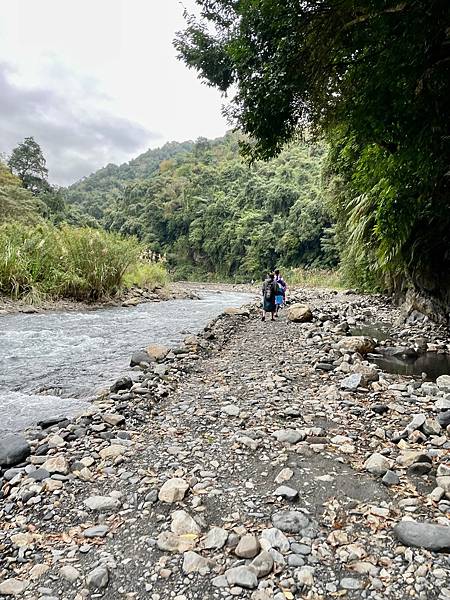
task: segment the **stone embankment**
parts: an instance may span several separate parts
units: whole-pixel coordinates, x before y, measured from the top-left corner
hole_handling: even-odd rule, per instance
[[[305,291],[294,298],[310,305],[312,315],[303,309],[285,310],[277,322],[261,322],[255,310],[228,311],[196,336],[188,336],[182,346],[170,350],[155,346],[136,354],[133,378],[123,377],[84,414],[71,420],[50,420],[22,435],[0,440],[1,485],[0,522],[0,595],[42,600],[83,598],[174,600],[244,599],[263,600],[350,598],[448,600],[450,596],[450,463],[449,459],[450,377],[444,376],[433,382],[383,373],[364,356],[376,346],[371,338],[346,336],[349,327],[370,321],[393,322],[397,312],[382,298],[340,294],[323,291]],[[391,338],[381,344],[387,353],[442,352],[450,350],[447,334],[429,323],[391,328]]]

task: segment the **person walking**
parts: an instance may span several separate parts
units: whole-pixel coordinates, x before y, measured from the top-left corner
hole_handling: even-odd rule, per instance
[[[285,303],[286,291],[287,285],[281,274],[279,269],[275,269],[275,274],[276,292],[275,301],[276,309],[275,316],[278,316],[279,310],[283,307]]]
[[[274,317],[276,310],[275,300],[276,294],[276,286],[275,277],[274,273],[269,273],[264,281],[262,288],[262,293],[263,297],[262,304],[262,316],[260,320],[265,321],[266,313],[271,313],[271,320],[274,321]]]

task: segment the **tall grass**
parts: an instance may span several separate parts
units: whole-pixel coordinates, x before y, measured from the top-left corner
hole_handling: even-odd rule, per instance
[[[296,285],[303,287],[331,288],[338,289],[344,287],[341,276],[338,270],[310,268],[300,268],[283,269],[282,272],[284,278],[285,278],[289,286]]]
[[[17,223],[0,226],[0,292],[16,299],[24,299],[32,302],[45,298],[68,298],[89,301],[116,294],[124,285],[124,281],[127,271],[136,269],[142,252],[142,246],[133,238],[124,239],[117,234],[86,228],[77,228],[66,226],[59,228],[46,224],[30,227]]]
[[[149,288],[164,287],[169,281],[168,273],[164,266],[160,263],[138,263],[128,269],[124,276],[123,282],[126,287],[136,286],[142,288]]]

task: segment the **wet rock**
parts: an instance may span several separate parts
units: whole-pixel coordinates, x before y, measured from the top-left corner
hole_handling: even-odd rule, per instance
[[[313,315],[310,306],[306,304],[297,303],[289,307],[287,311],[287,317],[289,321],[297,323],[305,322],[309,322],[313,320]]]
[[[152,360],[148,354],[145,350],[138,350],[140,351],[135,351],[132,355],[130,361],[130,366],[132,367],[141,365],[143,363],[150,363]]]
[[[86,579],[86,583],[89,589],[101,589],[105,588],[108,584],[109,580],[109,574],[107,568],[103,566],[99,566],[93,570],[87,575]]]
[[[393,462],[384,456],[378,453],[374,453],[365,461],[364,466],[365,469],[372,474],[381,476],[391,469]]]
[[[13,466],[22,462],[30,455],[31,451],[29,443],[20,434],[7,434],[0,437],[0,466]]]
[[[238,567],[233,567],[225,571],[225,576],[229,585],[232,586],[236,585],[248,589],[253,589],[257,587],[258,583],[257,576],[255,571],[252,567],[242,566],[236,566]]]
[[[127,376],[125,376],[120,378],[110,387],[110,391],[113,393],[117,393],[118,391],[130,389],[132,387],[133,383],[132,379]]]
[[[419,462],[413,464],[408,467],[408,473],[412,475],[420,475],[418,476],[424,475],[430,472],[432,467],[432,465],[428,462]]]
[[[120,502],[118,499],[108,496],[92,496],[85,499],[84,503],[90,510],[98,512],[111,512],[116,510],[120,508]]]
[[[42,481],[46,479],[50,476],[50,474],[46,469],[42,468],[38,468],[28,474],[28,476],[36,481]]]
[[[420,547],[436,551],[446,551],[450,550],[450,526],[440,525],[429,523],[422,523],[414,521],[403,521],[394,526],[394,532],[399,541],[408,546]]]
[[[273,526],[284,532],[293,533],[298,533],[309,526],[309,518],[304,514],[298,511],[290,510],[280,511],[273,514],[271,518]]]
[[[440,412],[437,417],[437,420],[441,427],[446,428],[449,424],[450,426],[450,410],[447,410]]]
[[[235,554],[239,557],[244,558],[254,558],[258,553],[260,549],[260,545],[255,535],[251,534],[245,534],[240,540],[235,550]]]
[[[173,503],[181,501],[184,497],[186,493],[189,488],[189,484],[183,479],[179,478],[173,478],[166,481],[161,488],[158,495],[159,500],[163,502],[169,503]]]

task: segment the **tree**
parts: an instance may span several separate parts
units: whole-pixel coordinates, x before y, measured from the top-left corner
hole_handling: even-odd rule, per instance
[[[343,184],[340,194],[332,199],[344,233],[346,256],[379,278],[407,280],[420,290],[435,295],[444,307],[450,308],[450,179],[448,169],[450,162],[450,29],[450,3],[445,0],[197,0],[200,17],[187,16],[187,28],[176,37],[175,44],[181,58],[212,86],[235,94],[225,112],[253,140],[243,145],[246,155],[266,159],[280,152],[283,144],[299,133],[324,135],[331,145],[329,178],[338,177]]]
[[[5,222],[14,221],[20,221],[29,224],[33,224],[40,221],[43,207],[41,203],[30,191],[23,188],[20,179],[11,173],[5,164],[0,161],[0,225]]]
[[[47,181],[48,171],[46,167],[46,162],[39,144],[35,141],[33,137],[28,137],[14,149],[8,161],[8,165],[13,173],[19,177],[24,187],[36,195],[44,191],[48,191],[50,187]]]

